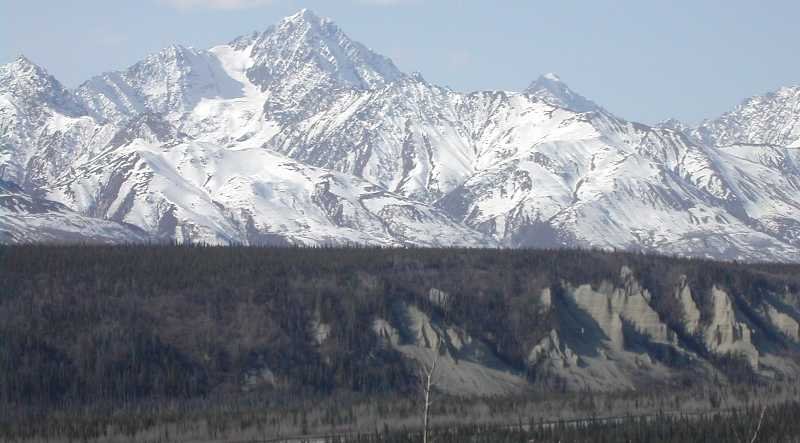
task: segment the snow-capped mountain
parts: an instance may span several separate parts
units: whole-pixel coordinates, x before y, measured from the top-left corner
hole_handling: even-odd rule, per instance
[[[761,96],[750,97],[732,111],[716,119],[707,121],[690,131],[693,136],[710,145],[726,146],[739,143],[794,147],[800,147],[800,86],[781,88],[777,91]]]
[[[113,133],[113,129],[104,127],[85,114],[85,110],[77,98],[50,74],[24,57],[19,57],[14,62],[0,67],[0,165],[4,165],[4,177],[32,189],[45,186],[58,176],[64,173],[85,153],[105,144]]]
[[[247,78],[271,96],[264,106],[267,118],[286,123],[305,116],[328,105],[337,92],[348,90],[362,91],[380,88],[404,76],[388,58],[378,55],[359,43],[353,41],[329,19],[320,18],[305,8],[294,16],[289,17],[262,33],[237,39],[230,45],[233,50],[246,54],[251,62],[246,72]]]
[[[200,51],[179,46],[171,46],[122,72],[105,73],[86,82],[75,93],[83,103],[93,117],[101,121],[121,122],[134,117],[143,112],[149,112],[172,115],[179,115],[193,109],[202,98],[224,96],[237,90],[238,84],[227,78],[217,58],[207,51]]]
[[[101,74],[70,92],[40,68],[23,58],[0,68],[0,165],[6,165],[4,177],[88,216],[136,225],[156,239],[217,243],[356,243],[435,246],[569,246],[618,248],[732,259],[800,261],[800,179],[795,149],[800,100],[787,89],[761,99],[752,99],[730,114],[693,131],[673,122],[653,127],[625,121],[572,90],[554,74],[543,75],[522,92],[490,91],[462,93],[425,82],[421,75],[404,75],[390,60],[353,41],[331,21],[304,10],[267,29],[206,50],[172,46],[123,71]]]

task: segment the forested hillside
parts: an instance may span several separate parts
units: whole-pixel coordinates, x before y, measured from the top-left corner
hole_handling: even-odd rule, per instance
[[[798,339],[800,266],[727,263],[597,251],[487,250],[468,249],[336,249],[158,246],[30,246],[0,246],[0,398],[6,421],[78,407],[107,409],[179,404],[181,412],[224,402],[284,402],[338,397],[414,399],[418,392],[418,369],[439,354],[442,362],[436,389],[442,395],[466,398],[506,398],[538,392],[574,392],[617,393],[765,384],[796,380],[800,363]]]

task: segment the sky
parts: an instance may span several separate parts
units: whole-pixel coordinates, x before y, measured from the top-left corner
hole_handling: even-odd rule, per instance
[[[622,117],[651,124],[672,117],[692,124],[728,111],[747,97],[800,83],[800,38],[795,19],[800,16],[800,2],[793,0],[659,0],[308,0],[0,0],[0,65],[23,54],[46,69],[70,88],[101,72],[122,69],[173,43],[204,49],[265,28],[304,7],[332,19],[352,38],[393,59],[403,72],[421,72],[427,81],[462,91],[499,89],[521,91],[541,74],[556,72],[570,87]]]

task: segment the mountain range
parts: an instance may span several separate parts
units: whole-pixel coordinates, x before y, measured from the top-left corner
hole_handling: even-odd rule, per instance
[[[395,246],[532,247],[590,247],[752,261],[800,261],[800,87],[790,87],[746,101],[731,112],[695,127],[672,120],[653,126],[627,121],[569,88],[556,74],[543,75],[522,92],[495,91],[459,92],[427,82],[421,75],[401,72],[391,60],[350,39],[336,24],[305,9],[269,28],[206,50],[172,45],[123,71],[100,74],[71,90],[24,56],[0,68],[0,242],[163,242],[226,244],[365,244]]]

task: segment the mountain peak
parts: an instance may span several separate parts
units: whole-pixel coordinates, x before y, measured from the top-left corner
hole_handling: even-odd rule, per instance
[[[158,59],[163,60],[180,60],[197,54],[199,52],[193,48],[184,46],[177,44],[173,44],[148,57],[148,60]]]
[[[311,10],[304,8],[293,15],[286,17],[279,22],[275,27],[279,33],[286,33],[305,32],[317,36],[334,33],[341,33],[339,27],[330,19],[319,16]]]
[[[322,19],[316,14],[311,10],[307,8],[303,8],[293,15],[287,17],[282,20],[282,22],[289,22],[296,23],[300,22],[313,23],[318,23],[324,21],[328,21],[328,19]]]
[[[35,65],[34,63],[23,54],[19,54],[15,59],[13,63],[15,64],[24,65]]]
[[[659,122],[654,126],[663,129],[667,129],[682,133],[689,131],[689,126],[679,120],[675,118],[670,118]]]
[[[547,73],[539,77],[538,82],[556,82],[560,83],[562,82],[560,77],[556,74],[551,72],[552,73]]]
[[[700,126],[694,129],[693,134],[702,141],[710,145],[724,146],[742,143],[747,144],[772,145],[796,147],[800,147],[800,115],[797,111],[800,107],[800,86],[787,86],[768,93],[751,97],[745,100],[734,109],[713,120],[704,121]]]
[[[418,71],[414,71],[411,75],[411,78],[416,81],[420,83],[427,83],[422,73]]]
[[[543,74],[527,88],[524,92],[528,95],[539,99],[551,105],[569,109],[579,112],[587,112],[598,111],[602,109],[601,107],[590,100],[575,92],[566,85],[557,74],[552,73]]]
[[[0,66],[0,92],[6,93],[29,104],[46,104],[67,115],[79,115],[82,111],[72,96],[60,82],[43,68],[23,55],[19,55],[13,62]]]
[[[16,85],[31,87],[38,84],[42,87],[57,88],[61,88],[61,84],[44,69],[23,55],[19,55],[14,61],[6,65],[0,67],[0,79],[3,83],[0,87],[10,88]]]
[[[188,48],[182,45],[178,44],[172,44],[163,49],[162,52],[175,53],[180,53],[185,52],[190,50],[190,48]]]
[[[25,76],[34,75],[38,77],[47,77],[48,75],[46,70],[30,60],[25,55],[19,54],[14,60],[14,61],[0,67],[2,70],[4,75]]]
[[[321,18],[309,9],[302,9],[297,13],[286,18],[262,33],[238,39],[232,44],[237,50],[250,50],[254,63],[248,75],[253,82],[267,89],[271,85],[282,84],[284,88],[307,89],[319,86],[327,89],[341,87],[361,89],[374,89],[404,77],[391,60],[374,52],[365,46],[351,39],[331,19]]]

